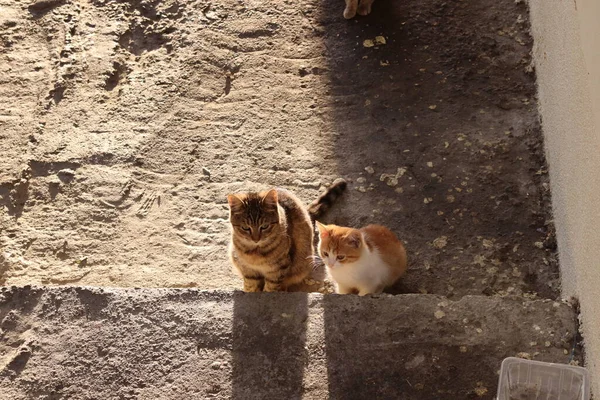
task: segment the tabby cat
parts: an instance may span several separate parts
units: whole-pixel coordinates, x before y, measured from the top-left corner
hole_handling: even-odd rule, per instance
[[[357,13],[364,16],[370,14],[374,0],[345,0],[346,6],[343,14],[345,19],[350,19],[354,17]]]
[[[231,194],[227,196],[230,212],[230,220],[232,231],[229,254],[232,263],[243,277],[243,288],[245,292],[274,291],[286,291],[291,286],[302,282],[312,270],[314,261],[313,230],[313,221],[324,213],[341,194],[346,187],[346,181],[339,179],[307,209],[296,196],[284,189],[273,189],[266,191]]]

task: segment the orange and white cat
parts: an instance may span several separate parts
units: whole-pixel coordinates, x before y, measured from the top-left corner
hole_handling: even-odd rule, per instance
[[[406,251],[401,241],[388,228],[378,225],[370,225],[360,229],[321,224],[316,222],[319,233],[319,242],[318,251],[319,255],[327,267],[329,275],[336,282],[336,291],[341,294],[356,293],[361,295],[381,293],[385,288],[391,286],[407,271],[407,260]]]

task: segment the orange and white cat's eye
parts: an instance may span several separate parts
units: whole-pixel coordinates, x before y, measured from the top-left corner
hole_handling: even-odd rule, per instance
[[[345,259],[345,255],[338,255],[337,258],[337,260],[341,261],[341,260]]]
[[[328,252],[323,252],[323,254],[326,258],[327,257],[329,256]]]

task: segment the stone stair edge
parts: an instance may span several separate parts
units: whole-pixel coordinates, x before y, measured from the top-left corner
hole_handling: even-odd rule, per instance
[[[392,294],[387,293],[363,296],[329,293],[324,294],[316,292],[247,293],[240,290],[222,289],[215,289],[156,287],[130,287],[108,286],[66,285],[12,285],[8,286],[0,286],[0,296],[19,292],[53,292],[57,293],[75,291],[85,291],[98,294],[148,294],[159,295],[174,294],[185,295],[196,294],[200,296],[198,300],[214,297],[223,299],[238,296],[276,297],[289,296],[306,297],[314,301],[319,299],[348,297],[348,299],[377,299],[383,301],[397,300],[410,298],[431,299],[436,299],[447,304],[455,304],[468,303],[474,299],[493,302],[500,300],[512,302],[520,302],[524,304],[547,304],[551,303],[556,307],[567,307],[574,310],[575,304],[569,299],[556,300],[545,298],[526,298],[517,295],[507,296],[466,295],[456,299],[450,299],[442,294],[420,293]],[[0,305],[4,299],[0,297]]]

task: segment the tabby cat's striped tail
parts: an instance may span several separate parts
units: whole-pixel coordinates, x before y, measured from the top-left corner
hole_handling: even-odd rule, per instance
[[[329,209],[337,199],[343,193],[347,186],[347,182],[343,179],[339,178],[340,179],[335,180],[332,185],[328,188],[326,192],[321,195],[308,207],[308,211],[311,219],[313,222],[317,219],[323,216]]]

